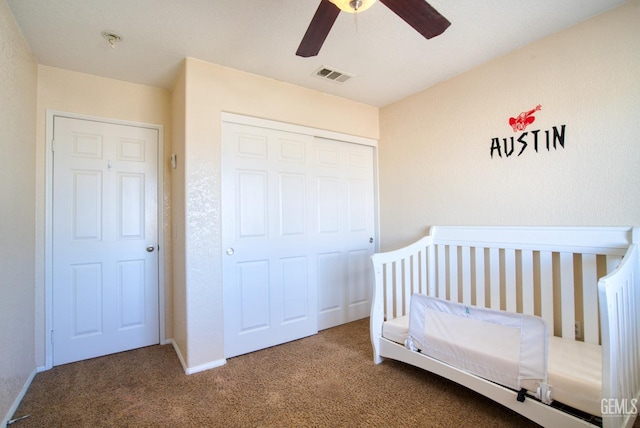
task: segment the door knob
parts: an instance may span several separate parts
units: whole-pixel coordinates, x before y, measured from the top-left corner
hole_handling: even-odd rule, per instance
[[[147,252],[153,252],[155,248],[154,246],[147,246],[146,249]]]
[[[226,253],[226,254],[230,256],[234,254],[234,249],[230,247],[231,248],[227,248]]]

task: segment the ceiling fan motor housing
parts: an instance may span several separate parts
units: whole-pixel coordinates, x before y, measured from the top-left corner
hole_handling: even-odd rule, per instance
[[[311,57],[317,55],[328,34],[341,11],[352,13],[361,12],[367,9],[374,4],[377,0],[322,0],[295,54],[302,57]],[[452,24],[425,0],[379,0],[387,7],[427,39],[440,35]]]

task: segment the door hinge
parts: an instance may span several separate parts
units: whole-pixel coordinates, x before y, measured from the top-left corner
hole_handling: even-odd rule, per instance
[[[51,151],[54,152],[55,150],[55,140],[52,139],[51,142]]]
[[[54,342],[54,332],[55,331],[51,330],[51,336],[50,340],[53,345]]]

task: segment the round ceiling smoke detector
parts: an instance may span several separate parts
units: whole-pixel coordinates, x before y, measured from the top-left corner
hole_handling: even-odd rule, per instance
[[[102,35],[108,42],[111,47],[111,48],[115,48],[115,43],[119,42],[122,40],[121,36],[115,33],[108,31],[104,31],[103,30]]]

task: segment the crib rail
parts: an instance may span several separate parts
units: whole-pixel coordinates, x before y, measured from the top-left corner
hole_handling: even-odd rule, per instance
[[[601,335],[598,317],[598,279],[613,271],[621,261],[631,239],[631,228],[526,227],[436,227],[431,228],[430,235],[402,249],[373,256],[377,287],[384,319],[392,319],[408,313],[409,298],[414,293],[420,293],[461,303],[543,317],[553,335],[599,344]]]
[[[600,343],[597,284],[598,279],[610,272],[619,264],[631,240],[631,228],[557,227],[444,227],[436,226],[431,231],[437,246],[437,289],[434,294],[438,297],[489,308],[540,316],[544,319],[553,335],[565,338],[582,340],[592,343]]]
[[[379,350],[379,340],[382,336],[382,326],[384,321],[400,317],[409,313],[410,297],[413,293],[420,293],[427,294],[429,257],[432,257],[432,238],[428,235],[412,244],[400,249],[383,253],[377,253],[372,256],[375,280],[370,320],[370,331],[372,344],[374,351],[374,362],[378,365],[382,360]]]
[[[436,259],[437,281],[431,284],[429,294],[448,300],[494,309],[540,316],[544,319],[554,335],[572,339],[583,339],[588,342],[599,343],[597,280],[615,267],[622,258],[617,253],[609,254],[578,253],[570,251],[555,252],[524,249],[469,246],[458,246],[438,244],[436,248]]]
[[[615,271],[600,280],[598,286],[601,301],[602,327],[608,334],[603,334],[603,373],[609,373],[609,376],[603,377],[602,396],[603,424],[604,428],[632,426],[640,407],[640,370],[638,366],[640,362],[640,267],[639,245],[635,244],[630,247],[621,264]]]
[[[432,238],[427,236],[406,247],[397,250],[384,253],[377,253],[372,256],[377,291],[379,289],[378,295],[374,296],[374,300],[379,300],[384,309],[384,319],[392,319],[408,314],[410,296],[414,293],[428,294],[427,289],[428,260],[432,252]]]

